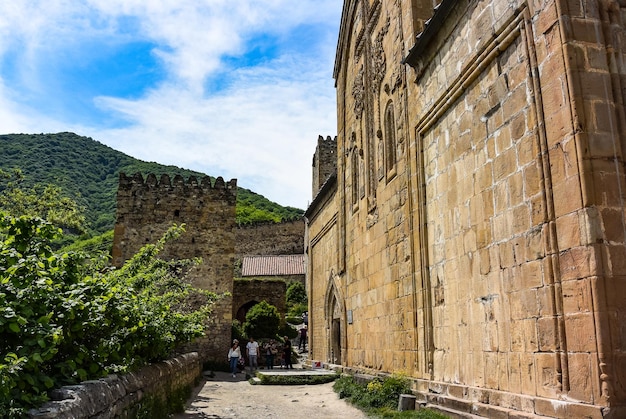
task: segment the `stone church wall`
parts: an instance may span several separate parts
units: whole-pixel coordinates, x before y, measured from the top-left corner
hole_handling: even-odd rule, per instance
[[[442,1],[434,12],[431,1],[415,0],[410,2],[345,0],[335,70],[338,98],[337,185],[326,201],[316,199],[306,213],[309,261],[310,309],[324,307],[310,317],[311,358],[339,364],[352,371],[408,373],[422,402],[444,411],[488,417],[620,417],[626,414],[625,336],[622,324],[626,313],[624,190],[624,81],[624,36],[626,9],[615,1]]]
[[[171,179],[165,174],[159,180],[151,173],[145,180],[139,173],[130,178],[121,173],[117,199],[117,219],[114,232],[113,264],[119,266],[138,251],[144,244],[156,242],[172,224],[186,224],[186,232],[178,239],[168,244],[161,256],[167,258],[202,258],[203,262],[191,271],[189,279],[195,286],[220,294],[227,292],[231,294],[216,302],[213,312],[213,322],[208,328],[208,336],[187,349],[198,350],[202,359],[212,358],[222,360],[224,349],[230,346],[230,333],[232,318],[233,271],[235,250],[235,225],[236,181],[225,182],[219,177],[212,185],[208,176],[199,181],[194,176],[185,181],[180,175]]]

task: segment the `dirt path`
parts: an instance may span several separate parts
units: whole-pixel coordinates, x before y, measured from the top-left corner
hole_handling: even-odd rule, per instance
[[[191,400],[188,404],[185,413],[175,415],[174,419],[208,418],[212,419],[233,418],[245,418],[316,419],[320,418],[333,419],[347,418],[356,419],[366,418],[365,414],[338,397],[332,388],[333,383],[310,385],[279,386],[275,385],[250,385],[240,373],[235,379],[230,374],[217,372],[215,377],[206,379],[195,389]]]

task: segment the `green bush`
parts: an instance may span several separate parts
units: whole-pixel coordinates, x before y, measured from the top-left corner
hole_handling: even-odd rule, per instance
[[[156,258],[166,241],[174,239],[183,231],[182,227],[171,228],[157,244],[145,246],[119,270],[105,268],[106,259],[75,253],[54,254],[50,243],[61,231],[41,219],[24,217],[16,218],[0,214],[0,417],[20,417],[25,409],[36,406],[48,399],[47,393],[50,389],[115,372],[122,372],[168,357],[177,345],[202,335],[215,295],[194,290],[178,276],[182,266],[190,266],[192,261],[166,262]],[[198,308],[188,307],[186,296],[203,297],[206,304]]]
[[[302,323],[302,313],[308,311],[308,299],[304,285],[298,281],[293,281],[288,286],[286,292],[287,321],[290,323],[298,324]]]
[[[292,281],[288,286],[286,293],[286,302],[290,305],[297,304],[301,303],[306,305],[307,301],[308,301],[305,287],[301,282],[297,281]]]
[[[285,325],[283,325],[279,328],[278,335],[281,339],[285,336],[286,336],[290,339],[295,339],[298,335],[298,331],[286,323]]]
[[[271,338],[277,335],[280,324],[280,315],[276,307],[264,301],[262,301],[251,308],[246,315],[246,320],[242,326],[246,336],[253,337],[257,340],[261,338]]]
[[[286,320],[290,323],[295,324],[302,324],[303,320],[302,314],[308,310],[308,305],[305,303],[297,303],[291,306],[290,306],[288,311]]]
[[[398,412],[397,407],[400,394],[410,394],[410,387],[409,382],[404,376],[398,375],[393,375],[384,379],[376,378],[365,385],[356,382],[352,376],[343,376],[334,382],[333,388],[340,398],[345,399],[367,413],[371,417],[400,418],[442,419],[447,417],[426,409],[421,409],[416,411],[404,412]]]

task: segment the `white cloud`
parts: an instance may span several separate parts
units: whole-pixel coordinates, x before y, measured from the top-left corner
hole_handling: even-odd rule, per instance
[[[5,86],[0,72],[0,123],[4,132],[43,132],[72,131],[89,136],[137,158],[199,170],[213,175],[239,179],[239,184],[284,205],[305,207],[311,198],[311,161],[318,134],[334,136],[336,129],[335,94],[333,86],[332,69],[341,4],[335,0],[313,1],[269,0],[265,1],[199,0],[92,0],[80,2],[68,0],[0,2],[0,60],[14,54],[18,67],[19,86]],[[156,54],[167,72],[165,78],[135,99],[100,96],[93,99],[100,108],[126,121],[123,129],[85,123],[79,119],[57,120],[42,116],[34,107],[21,104],[21,96],[44,91],[49,79],[63,74],[46,74],[45,59],[70,53],[98,54],[92,50],[81,51],[92,40],[114,44],[138,40],[154,43]],[[245,53],[249,43],[262,36],[284,43],[297,41],[292,30],[301,25],[316,25],[327,30],[316,33],[315,40],[286,48],[290,55],[280,55],[263,60],[262,65],[246,68],[225,68],[224,56],[236,57]],[[206,81],[217,76],[231,82],[214,93],[205,92]]]

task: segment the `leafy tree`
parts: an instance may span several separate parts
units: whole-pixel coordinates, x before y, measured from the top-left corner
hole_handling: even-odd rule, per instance
[[[300,323],[302,313],[308,310],[308,300],[305,287],[300,281],[293,281],[288,285],[286,293],[286,299],[287,315],[288,319],[298,319],[298,323]]]
[[[119,270],[106,269],[105,258],[77,252],[55,254],[49,244],[61,231],[42,219],[22,216],[18,218],[0,214],[0,417],[21,417],[25,409],[35,406],[47,399],[47,391],[52,388],[86,379],[100,377],[112,372],[123,372],[153,361],[166,358],[177,345],[202,335],[211,307],[217,296],[211,293],[195,290],[180,278],[179,273],[194,261],[165,262],[157,257],[167,240],[175,239],[183,231],[181,227],[172,227],[157,244],[145,246]],[[190,307],[187,302],[188,295],[195,301],[201,296],[204,300],[202,307]]]
[[[31,187],[25,187],[22,171],[18,167],[9,172],[0,169],[0,208],[12,215],[17,217],[21,216],[40,217],[47,220],[56,226],[80,232],[84,231],[85,225],[84,208],[80,207],[75,201],[63,195],[60,187],[50,184],[37,184]]]
[[[301,282],[297,281],[292,281],[288,286],[286,293],[286,300],[288,304],[306,303],[308,300],[305,287]]]
[[[275,337],[279,329],[280,323],[280,315],[276,307],[264,301],[262,301],[251,308],[246,315],[246,320],[243,325],[244,332],[249,337],[253,337],[256,339],[272,337]]]

